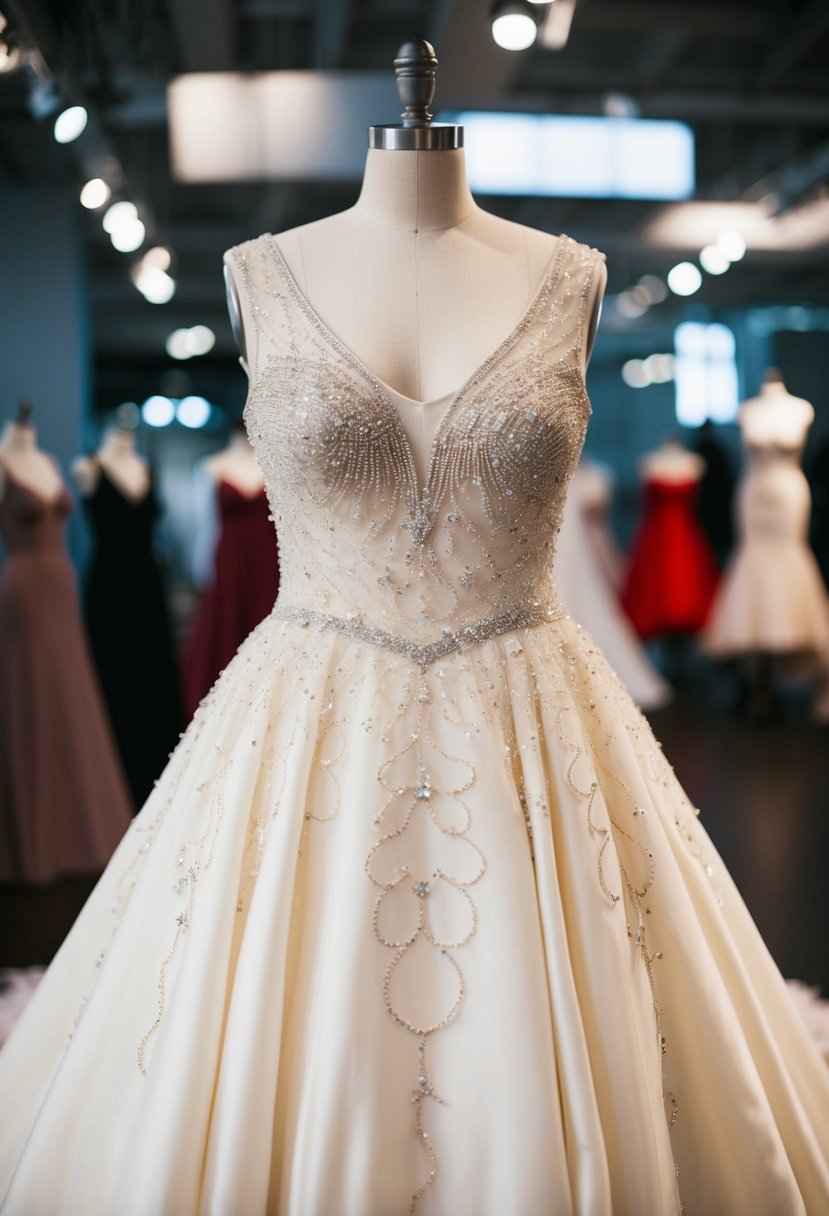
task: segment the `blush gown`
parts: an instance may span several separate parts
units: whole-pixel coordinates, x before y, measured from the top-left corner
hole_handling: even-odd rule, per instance
[[[829,598],[808,540],[811,499],[809,487],[800,465],[803,443],[772,432],[763,441],[745,442],[747,466],[737,489],[736,510],[738,544],[726,568],[704,639],[705,649],[716,658],[746,654],[769,654],[829,657]]]
[[[695,514],[700,484],[696,481],[674,481],[653,477],[645,482],[643,517],[633,545],[630,562],[621,590],[621,602],[640,637],[646,639],[666,634],[698,632],[706,623],[719,578],[719,572],[713,552]]]
[[[50,500],[18,481],[4,468],[5,488],[0,504],[0,528],[7,553],[0,575],[0,882],[45,883],[65,875],[94,875],[103,870],[131,821],[128,796],[84,636],[74,573],[65,551],[65,521],[72,509],[72,498],[64,487]]]
[[[189,640],[184,662],[184,684],[186,709],[189,718],[247,636],[273,608],[279,586],[279,564],[267,496],[264,489],[252,495],[245,494],[229,482],[221,481],[217,489],[220,523],[220,532],[215,557],[213,582],[201,600]]]
[[[590,413],[582,372],[596,253],[562,236],[540,288],[521,320],[444,408],[422,473],[406,426],[425,404],[399,398],[329,331],[296,286],[272,237],[263,236],[227,254],[242,297],[250,374],[246,421],[266,478],[283,560],[279,599],[211,691],[0,1056],[0,1192],[5,1216],[506,1216],[680,1216],[779,1216],[819,1216],[829,1210],[829,1077],[742,902],[643,718],[591,639],[559,607],[551,575],[555,531]]]
[[[160,569],[153,551],[153,531],[160,512],[154,485],[137,501],[124,494],[99,464],[99,475],[94,491],[83,500],[95,543],[86,579],[85,596],[86,618],[91,647],[135,809],[140,809],[178,741],[184,722],[171,627]]]

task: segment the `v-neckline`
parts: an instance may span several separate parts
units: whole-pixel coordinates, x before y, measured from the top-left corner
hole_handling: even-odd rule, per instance
[[[143,505],[149,498],[153,489],[151,471],[147,487],[140,497],[136,497],[123,489],[107,470],[100,457],[96,454],[99,471],[99,481],[101,476],[114,492],[131,508],[137,508]]]
[[[4,459],[0,459],[0,466],[8,481],[40,502],[46,509],[53,509],[64,495],[68,495],[68,491],[55,462],[48,454],[47,458],[54,465],[59,476],[60,484],[56,493],[48,497],[21,479],[11,470],[8,464]]]
[[[412,536],[422,541],[431,529],[430,500],[438,449],[444,433],[460,402],[481,378],[515,343],[527,327],[548,290],[556,283],[563,260],[566,238],[560,236],[536,291],[518,320],[506,336],[463,382],[457,390],[431,402],[420,402],[410,398],[403,399],[424,407],[448,398],[448,404],[434,433],[422,486],[417,470],[413,447],[402,421],[401,412],[395,404],[393,394],[403,396],[384,381],[344,342],[333,331],[321,317],[297,283],[272,233],[267,233],[266,239],[271,255],[289,290],[301,310],[327,341],[348,363],[372,384],[385,410],[397,429],[404,452],[409,473],[412,498],[410,509]]]

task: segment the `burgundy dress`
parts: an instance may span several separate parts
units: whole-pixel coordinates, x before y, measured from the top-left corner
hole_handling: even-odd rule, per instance
[[[698,632],[706,622],[720,573],[712,549],[696,518],[696,506],[699,490],[698,481],[688,480],[680,482],[652,479],[646,483],[643,516],[634,544],[630,563],[621,593],[622,603],[640,637],[648,638],[663,634]]]
[[[129,800],[83,634],[75,577],[64,548],[65,521],[72,508],[72,499],[65,487],[49,500],[17,481],[4,468],[5,492],[0,502],[0,529],[6,548],[6,560],[0,572],[0,882],[43,883],[64,875],[92,875],[102,871],[130,822]]]
[[[265,489],[250,497],[231,484],[222,480],[218,488],[220,532],[215,559],[214,579],[200,604],[186,650],[184,665],[185,710],[191,715],[247,636],[273,608],[279,585],[278,557]]]

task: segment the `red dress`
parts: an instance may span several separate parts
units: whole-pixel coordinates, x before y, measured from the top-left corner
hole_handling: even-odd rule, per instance
[[[272,610],[278,590],[279,572],[273,525],[269,518],[269,506],[264,488],[253,496],[246,495],[229,482],[221,481],[218,488],[220,532],[215,558],[214,580],[201,601],[187,646],[184,662],[184,690],[186,711],[190,717],[246,637]]]
[[[645,483],[643,517],[634,544],[631,559],[621,594],[622,603],[638,633],[644,638],[670,633],[693,633],[701,629],[707,620],[719,575],[715,556],[695,516],[699,485],[696,480],[672,481],[653,479]]]

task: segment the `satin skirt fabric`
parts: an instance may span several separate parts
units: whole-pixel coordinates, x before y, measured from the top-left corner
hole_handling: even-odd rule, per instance
[[[768,1216],[822,1216],[829,1208],[829,1081],[742,901],[640,714],[587,635],[568,619],[481,642],[422,671],[407,659],[340,634],[270,618],[252,634],[200,710],[146,806],[131,827],[0,1057],[0,1206],[5,1216],[400,1216],[680,1216]]]

